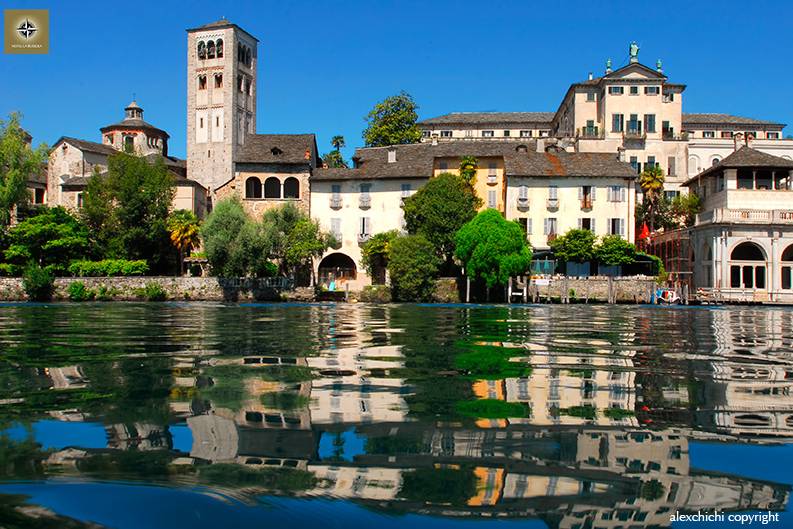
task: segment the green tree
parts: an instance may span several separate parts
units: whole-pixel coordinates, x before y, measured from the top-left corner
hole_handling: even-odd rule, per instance
[[[346,146],[345,140],[343,136],[339,135],[334,135],[331,139],[331,144],[334,148],[334,150],[338,151],[342,148]]]
[[[465,224],[475,217],[483,202],[475,193],[471,185],[460,176],[450,173],[443,173],[431,179],[414,194],[403,201],[403,207],[407,231],[411,234],[421,234],[434,245],[438,254],[442,256],[449,269],[454,252],[456,232]]]
[[[348,165],[341,154],[340,149],[346,146],[344,137],[340,135],[336,135],[331,138],[331,144],[334,149],[322,156],[323,164],[330,168],[348,168]]]
[[[696,215],[702,211],[702,205],[700,197],[694,193],[680,194],[672,199],[669,209],[677,227],[690,227],[694,225]]]
[[[650,230],[653,231],[655,224],[655,215],[654,213],[655,207],[662,195],[665,179],[662,169],[657,165],[645,169],[639,176],[639,184],[644,196],[643,200],[647,202],[648,208],[648,213],[650,224]]]
[[[467,182],[472,185],[475,181],[478,167],[478,158],[471,156],[465,156],[461,158],[459,173],[465,180]]]
[[[488,287],[507,284],[509,278],[525,272],[529,267],[532,255],[521,227],[518,223],[506,220],[501,213],[493,209],[488,209],[481,212],[459,230],[456,236],[456,245],[455,256],[464,263],[466,272],[469,276],[484,279]]]
[[[86,257],[89,252],[88,232],[86,226],[62,207],[42,208],[33,216],[29,217],[12,228],[9,232],[9,246],[4,253],[5,260],[20,267],[32,263],[49,269],[56,273],[63,273],[72,260]]]
[[[109,157],[107,173],[94,173],[89,180],[84,197],[83,218],[106,257],[147,260],[153,270],[161,272],[165,270],[168,259],[173,253],[166,224],[175,192],[174,179],[160,157],[151,164],[145,158],[124,153],[117,153]]]
[[[603,237],[599,244],[595,245],[594,255],[598,262],[604,265],[611,266],[631,264],[635,261],[636,253],[636,247],[618,235],[608,235]]]
[[[418,116],[416,111],[418,107],[410,95],[403,91],[399,94],[389,97],[377,104],[366,116],[367,126],[363,133],[363,138],[367,147],[377,147],[401,144],[417,143],[421,137],[421,132],[416,124]]]
[[[373,236],[361,246],[362,264],[370,278],[374,281],[377,277],[379,271],[386,269],[388,265],[391,243],[400,233],[396,230],[390,230],[390,231],[378,233]]]
[[[563,235],[558,237],[549,244],[556,258],[566,262],[572,262],[583,263],[591,260],[594,255],[594,247],[596,239],[595,235],[590,230],[578,229],[572,229]]]
[[[188,210],[176,210],[171,213],[167,221],[167,227],[171,242],[178,252],[179,272],[181,276],[183,257],[200,243],[198,219],[194,213]]]
[[[286,237],[286,247],[283,258],[283,264],[288,274],[294,277],[306,270],[310,271],[313,277],[313,267],[312,260],[321,256],[335,241],[332,235],[321,231],[319,224],[306,216],[296,222]]]
[[[393,298],[398,301],[431,301],[440,262],[433,245],[423,235],[409,235],[395,238],[390,245],[388,270],[390,275],[392,294]]]
[[[255,222],[246,214],[240,201],[235,197],[219,201],[201,227],[200,231],[209,264],[213,274],[222,277],[240,277],[269,275],[271,263],[266,260],[270,246],[261,224]]]
[[[34,150],[29,147],[25,139],[25,134],[20,125],[20,114],[12,113],[6,121],[0,119],[0,226],[7,226],[10,222],[13,209],[17,206],[25,204],[28,200],[27,182],[44,170],[42,166],[47,159],[48,148],[43,144]]]

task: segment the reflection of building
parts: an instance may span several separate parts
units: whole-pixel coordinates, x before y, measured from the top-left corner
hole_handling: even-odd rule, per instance
[[[53,389],[70,389],[83,388],[87,387],[89,381],[85,377],[79,364],[70,366],[56,367],[47,368],[45,372],[52,381],[52,385]]]

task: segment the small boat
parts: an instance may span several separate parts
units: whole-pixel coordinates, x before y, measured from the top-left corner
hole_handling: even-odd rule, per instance
[[[672,304],[679,303],[681,300],[678,294],[674,290],[670,289],[658,289],[656,294],[656,298],[658,303],[668,304]]]

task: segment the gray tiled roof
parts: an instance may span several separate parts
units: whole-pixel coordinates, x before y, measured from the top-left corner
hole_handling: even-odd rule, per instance
[[[53,149],[63,142],[69,143],[83,151],[107,155],[111,155],[119,151],[110,146],[95,142],[64,136],[57,140],[53,147]]]
[[[554,112],[455,112],[423,120],[418,122],[418,126],[431,125],[488,125],[511,124],[540,124],[549,126],[555,114]]]
[[[128,118],[121,121],[101,128],[100,132],[104,133],[111,130],[147,129],[159,132],[167,138],[170,136],[165,131],[141,119],[133,118]]]
[[[358,149],[354,157],[357,163],[356,169],[315,169],[312,179],[325,180],[410,178],[428,178],[432,176],[435,158],[473,156],[481,158],[503,157],[507,176],[567,176],[636,178],[636,172],[628,163],[618,161],[616,154],[604,153],[535,153],[536,143],[532,142],[446,142],[435,145],[426,143]],[[396,162],[388,163],[388,152],[391,148],[396,150]],[[522,145],[527,146],[527,152],[521,152],[517,149]]]
[[[784,127],[786,125],[776,122],[720,113],[682,113],[682,121],[684,126],[701,125],[760,125],[780,127]]]
[[[700,178],[725,168],[745,168],[750,167],[770,169],[793,169],[793,160],[790,160],[765,153],[747,146],[742,146],[740,149],[727,156],[716,165],[708,168],[697,175],[687,180],[683,185],[686,185]]]
[[[316,165],[315,155],[316,149],[316,143],[314,134],[248,134],[243,145],[234,161],[238,163],[279,164],[295,164]],[[309,153],[310,158],[306,160],[306,152]]]

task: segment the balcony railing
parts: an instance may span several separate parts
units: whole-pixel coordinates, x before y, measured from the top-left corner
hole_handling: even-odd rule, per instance
[[[366,195],[361,195],[359,198],[359,207],[362,209],[367,209],[371,207],[371,198],[368,194]]]
[[[596,127],[581,127],[578,134],[578,138],[589,139],[600,139],[604,138],[603,130],[602,132],[599,127],[595,126]]]
[[[334,239],[340,244],[342,243],[343,239],[342,233],[339,231],[331,231],[331,234]]]
[[[371,238],[371,234],[367,233],[359,233],[357,239],[358,239],[358,243],[361,244],[365,243]]]
[[[558,209],[559,205],[559,199],[557,198],[548,198],[547,201],[547,208],[553,210]]]
[[[628,122],[627,127],[623,134],[625,139],[638,139],[642,140],[646,138],[646,134],[643,129],[641,120],[634,122]]]
[[[715,223],[759,224],[793,224],[793,210],[765,210],[716,208],[710,211],[706,211],[697,215],[695,225]]]
[[[591,197],[584,197],[581,201],[581,209],[585,210],[592,209],[592,201]]]
[[[339,196],[331,196],[330,201],[330,208],[333,209],[340,209],[342,206],[342,198]]]
[[[674,129],[669,129],[664,129],[662,132],[662,137],[664,140],[677,141],[688,141],[688,132],[675,133]]]
[[[492,185],[493,184],[497,184],[497,175],[495,174],[488,174],[487,179],[487,183]]]
[[[525,210],[529,209],[529,198],[527,197],[518,197],[517,200],[517,205],[518,209]]]

